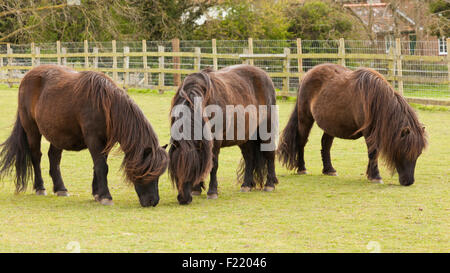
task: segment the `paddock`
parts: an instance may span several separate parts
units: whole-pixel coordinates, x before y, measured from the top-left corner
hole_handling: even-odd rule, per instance
[[[450,236],[448,231],[450,190],[449,183],[450,171],[448,164],[450,158],[448,130],[450,122],[450,110],[446,107],[433,107],[415,106],[420,121],[425,124],[429,139],[429,146],[418,160],[415,173],[416,183],[410,187],[399,186],[397,174],[391,176],[380,159],[380,171],[385,184],[372,184],[366,180],[367,150],[363,138],[355,141],[336,139],[330,154],[339,177],[321,175],[320,140],[322,132],[315,124],[305,148],[305,159],[310,174],[299,176],[275,163],[279,184],[274,192],[255,191],[242,193],[236,179],[236,172],[241,155],[237,147],[225,148],[221,152],[218,176],[220,199],[208,201],[205,193],[196,197],[190,206],[180,206],[176,200],[177,190],[172,185],[166,172],[160,178],[160,204],[155,208],[141,208],[134,189],[123,181],[122,173],[119,169],[123,154],[115,148],[108,161],[110,168],[108,179],[111,193],[114,197],[114,206],[102,206],[93,200],[91,193],[92,161],[88,151],[76,152],[63,151],[61,170],[71,197],[35,196],[30,186],[26,193],[15,195],[12,178],[5,179],[0,185],[0,251],[6,252],[263,252],[446,252],[450,245]],[[129,93],[148,118],[158,135],[161,145],[168,143],[170,138],[169,111],[172,92],[161,94],[151,91],[129,89]],[[17,86],[10,88],[0,85],[0,143],[9,136],[17,110]],[[278,100],[280,129],[284,128],[295,103],[293,100]],[[47,154],[49,143],[42,139],[42,170],[45,186],[51,187]]]

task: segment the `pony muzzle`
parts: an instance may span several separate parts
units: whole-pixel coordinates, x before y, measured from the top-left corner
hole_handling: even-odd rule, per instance
[[[192,183],[188,182],[184,183],[182,186],[181,192],[179,189],[179,195],[178,193],[177,199],[180,205],[187,205],[191,203],[192,201]]]
[[[406,160],[397,165],[397,171],[399,175],[399,183],[403,186],[409,186],[413,184],[415,180],[414,177],[415,168],[416,164],[416,160],[412,161],[414,162],[407,161]]]
[[[147,184],[141,185],[143,184],[135,184],[135,189],[139,198],[140,203],[142,207],[146,207],[155,206],[159,203],[160,197],[159,199],[158,181],[154,181]]]

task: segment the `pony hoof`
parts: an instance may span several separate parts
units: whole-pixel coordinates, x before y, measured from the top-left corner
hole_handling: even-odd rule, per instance
[[[47,195],[46,190],[37,190],[36,193],[36,195],[41,196],[46,196]]]
[[[213,199],[211,200],[218,199],[218,194],[208,194],[207,197],[207,199]]]
[[[302,170],[297,172],[298,175],[302,175],[307,174],[307,171],[306,170]]]
[[[251,188],[246,186],[241,187],[241,190],[239,191],[244,192],[250,192],[251,190]]]
[[[105,198],[100,200],[100,204],[107,206],[109,206],[113,205],[113,201],[109,199]]]
[[[201,191],[192,191],[191,194],[193,196],[200,196],[201,195]]]
[[[384,184],[383,180],[381,179],[369,179],[369,181],[375,184]]]
[[[270,192],[274,191],[275,187],[269,186],[265,186],[264,189],[265,192]]]
[[[93,196],[95,201],[99,202],[100,201],[99,196],[100,195],[96,194],[94,195]]]
[[[337,176],[337,172],[323,172],[324,175],[333,176]]]
[[[61,196],[65,197],[69,196],[69,195],[68,191],[59,191],[55,192],[56,197],[57,196]]]

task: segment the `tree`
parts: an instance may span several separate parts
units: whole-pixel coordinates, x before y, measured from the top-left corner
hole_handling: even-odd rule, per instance
[[[65,41],[79,41],[84,39],[95,40],[101,40],[120,39],[134,33],[129,29],[124,29],[123,20],[130,21],[124,18],[132,18],[136,13],[133,7],[128,6],[125,0],[120,1],[108,0],[83,0],[79,6],[69,6],[63,3],[67,1],[46,0],[38,1],[16,0],[5,0],[0,3],[0,15],[5,14],[1,17],[0,24],[0,42],[28,43],[32,41],[39,42],[49,42],[58,40]]]
[[[287,39],[289,35],[287,30],[288,26],[288,21],[283,13],[283,2],[279,1],[275,2],[271,1],[248,1],[228,0],[210,9],[210,13],[214,15],[208,17],[204,24],[198,27],[194,35],[194,39],[209,39],[213,38],[220,39],[244,40],[250,37],[257,39]]]
[[[207,0],[154,0],[150,1],[146,0],[129,0],[131,6],[135,6],[139,12],[139,17],[141,17],[138,24],[140,28],[141,33],[144,33],[147,39],[160,40],[165,40],[175,38],[185,39],[189,38],[197,27],[196,20],[200,18],[205,12],[209,8],[215,4],[215,1]]]
[[[323,40],[336,39],[351,36],[353,27],[352,20],[347,14],[331,3],[315,0],[317,1],[309,1],[303,4],[292,4],[287,10],[287,15],[290,19],[290,26],[288,29],[293,36],[311,40]]]
[[[433,17],[435,17],[435,21],[430,27],[433,35],[440,37],[450,37],[450,1],[446,0],[433,0],[429,5],[430,11]]]

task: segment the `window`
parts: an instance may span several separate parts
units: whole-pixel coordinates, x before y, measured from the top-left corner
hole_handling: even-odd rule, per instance
[[[416,42],[417,38],[415,34],[410,34],[409,37],[409,45],[410,55],[414,55],[416,46]]]
[[[441,37],[438,39],[439,47],[439,55],[447,55],[447,48],[446,37]]]
[[[393,36],[389,34],[385,36],[385,43],[386,49],[386,53],[389,53],[391,47],[394,48],[395,46],[395,40]]]

